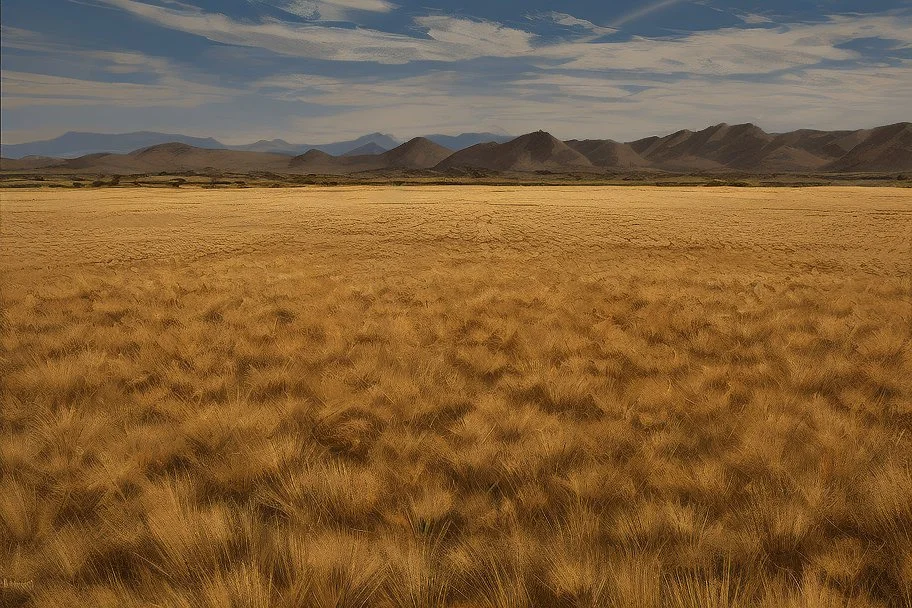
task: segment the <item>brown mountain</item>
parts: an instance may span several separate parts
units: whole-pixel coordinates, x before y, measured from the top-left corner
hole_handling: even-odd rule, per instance
[[[411,140],[392,150],[381,155],[390,168],[428,169],[433,167],[453,154],[453,151],[420,136]]]
[[[62,159],[43,156],[27,156],[19,159],[7,158],[0,158],[0,170],[9,171],[27,171],[46,168],[60,164]]]
[[[1,160],[0,169],[7,172],[111,174],[132,174],[193,171],[200,172],[242,172],[265,171],[277,173],[349,174],[368,171],[437,169],[443,171],[470,169],[511,172],[593,172],[649,169],[680,172],[698,171],[771,173],[786,172],[912,172],[912,124],[905,122],[868,130],[842,131],[801,130],[771,135],[754,125],[716,125],[696,132],[684,130],[662,137],[651,137],[623,144],[612,140],[560,141],[541,130],[504,143],[481,143],[455,153],[425,138],[416,138],[387,152],[334,156],[314,149],[293,159],[284,154],[201,148],[182,143],[167,143],[144,148],[127,154],[101,153],[70,159],[39,157]],[[359,152],[377,150],[373,147]]]
[[[630,143],[631,148],[654,166],[665,169],[676,170],[749,169],[759,165],[765,155],[765,151],[774,138],[755,125],[745,124],[732,126],[722,123],[697,132],[683,130],[662,138],[651,138]]]
[[[425,138],[418,137],[382,154],[367,154],[336,157],[314,150],[292,159],[288,165],[291,170],[298,173],[333,174],[342,174],[389,169],[427,169],[433,167],[452,154],[452,151]]]
[[[367,155],[343,156],[336,157],[318,150],[311,150],[303,154],[293,158],[288,162],[287,169],[294,173],[329,175],[336,175],[381,169],[385,166],[380,155],[371,154]]]
[[[630,145],[610,140],[571,140],[566,142],[569,147],[583,155],[595,166],[609,169],[629,169],[649,167],[650,163],[636,152]]]
[[[839,131],[824,131],[804,129],[787,133],[777,134],[774,141],[777,145],[802,150],[820,158],[832,161],[842,157],[870,135],[871,130]]]
[[[739,171],[763,173],[817,171],[892,171],[912,168],[909,122],[871,130],[833,131],[802,130],[779,134],[769,134],[753,124],[729,125],[722,123],[697,132],[683,130],[664,137],[651,137],[629,143],[629,147],[647,161],[652,168],[674,171]]]
[[[284,155],[252,152],[243,152],[220,149],[204,149],[180,143],[168,143],[145,148],[126,154],[96,153],[73,159],[57,159],[54,163],[42,161],[42,169],[46,172],[115,174],[136,174],[161,172],[208,171],[283,171],[287,166],[289,157]],[[2,169],[9,170],[5,161]]]
[[[281,154],[213,149],[203,149],[180,143],[167,143],[139,150],[126,155],[127,168],[140,167],[145,171],[201,171],[209,169],[228,171],[279,170],[287,165],[289,157]],[[102,162],[107,163],[113,162],[110,156],[119,157],[114,163],[120,163],[121,155],[111,155]]]
[[[482,143],[455,153],[438,164],[437,169],[472,168],[500,171],[592,171],[596,168],[584,155],[544,131],[537,131],[502,144],[492,143]]]
[[[827,166],[827,170],[836,172],[875,171],[899,171],[912,170],[912,124],[904,122],[873,129],[868,136],[845,155]]]

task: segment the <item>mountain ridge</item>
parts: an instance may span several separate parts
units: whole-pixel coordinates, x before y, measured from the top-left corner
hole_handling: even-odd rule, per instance
[[[416,137],[387,151],[374,141],[337,155],[315,148],[294,156],[285,153],[202,147],[179,141],[165,142],[123,153],[93,153],[74,158],[31,156],[18,159],[2,158],[2,170],[11,171],[117,174],[194,171],[302,173],[336,175],[393,170],[430,170],[440,173],[463,173],[476,170],[500,172],[587,173],[650,171],[682,173],[725,172],[765,174],[815,172],[831,173],[896,172],[912,171],[912,124],[905,122],[868,129],[849,131],[800,130],[786,133],[769,133],[750,123],[731,125],[722,122],[697,131],[680,130],[665,136],[654,136],[630,142],[594,139],[562,141],[541,130],[502,142],[490,141],[453,151],[426,137]],[[283,140],[273,140],[253,145],[264,149]]]
[[[70,131],[56,138],[15,144],[3,144],[0,148],[0,156],[9,159],[19,159],[31,156],[41,156],[55,158],[74,158],[96,153],[116,153],[125,154],[141,148],[171,142],[185,143],[199,148],[284,154],[290,156],[298,156],[314,148],[335,156],[339,156],[351,153],[355,150],[373,144],[387,151],[399,146],[402,142],[391,135],[378,132],[368,134],[354,139],[322,144],[301,144],[291,143],[283,139],[260,140],[251,144],[229,145],[210,137],[205,138],[151,131],[138,131],[129,133],[111,134]],[[507,141],[514,137],[489,133],[465,133],[458,135],[433,134],[423,137],[452,150],[458,150],[483,141]]]

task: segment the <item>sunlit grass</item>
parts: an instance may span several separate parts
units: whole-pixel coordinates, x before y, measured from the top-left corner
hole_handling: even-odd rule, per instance
[[[879,207],[912,209],[909,195],[867,200],[865,190],[763,191],[745,202],[729,191],[364,190],[299,193],[178,193],[166,202],[119,190],[96,202],[77,192],[43,206],[37,193],[4,194],[0,351],[0,576],[34,583],[28,591],[0,590],[4,601],[42,606],[439,606],[794,607],[912,605],[912,388],[909,214],[881,223]],[[541,207],[497,207],[488,201],[532,200]],[[70,241],[42,231],[45,212]],[[371,206],[392,197],[415,205]],[[175,215],[142,217],[167,208]]]

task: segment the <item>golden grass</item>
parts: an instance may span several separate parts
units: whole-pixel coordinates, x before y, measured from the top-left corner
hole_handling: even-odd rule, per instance
[[[469,187],[210,191],[5,191],[0,204],[0,553],[1,599],[8,605],[65,606],[461,607],[604,606],[625,607],[912,607],[912,197],[908,190],[836,188],[814,189],[497,188]]]

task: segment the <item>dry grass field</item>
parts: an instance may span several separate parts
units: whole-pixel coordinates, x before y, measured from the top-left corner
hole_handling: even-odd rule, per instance
[[[44,607],[471,607],[792,608],[912,607],[912,189],[545,188],[356,188],[277,190],[0,191],[0,602]]]

